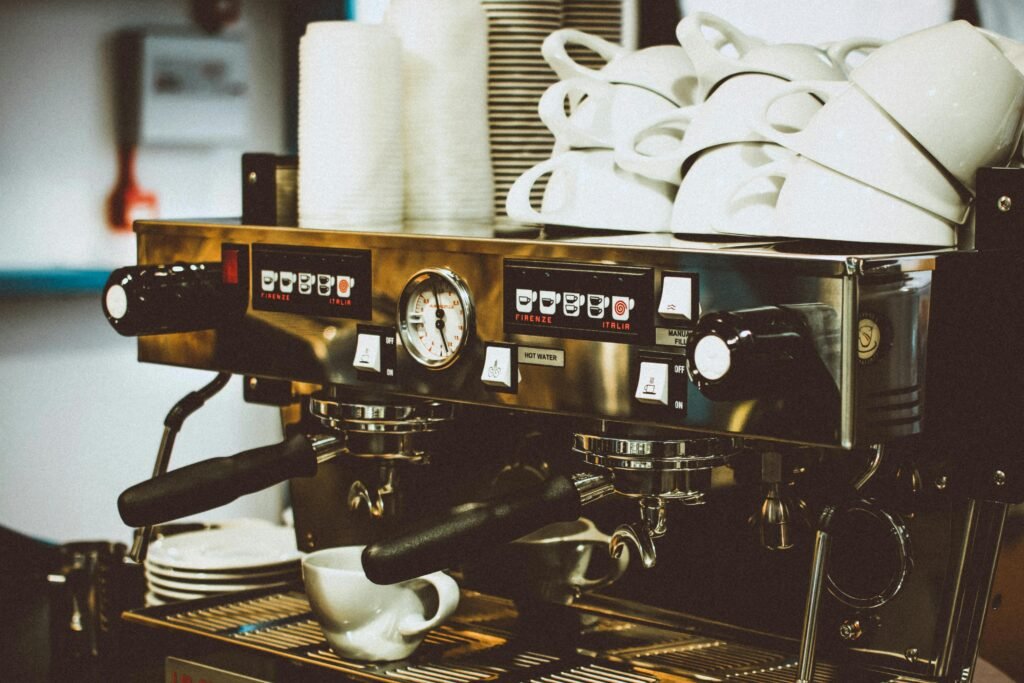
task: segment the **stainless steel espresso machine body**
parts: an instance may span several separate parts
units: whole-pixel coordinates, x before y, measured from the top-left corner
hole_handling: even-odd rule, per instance
[[[113,279],[104,296],[108,319],[125,334],[139,334],[139,361],[243,374],[253,401],[277,394],[290,432],[342,434],[347,446],[314,476],[292,479],[297,537],[303,550],[350,543],[379,543],[381,567],[406,557],[396,538],[416,539],[425,518],[495,490],[503,479],[563,477],[537,498],[571,496],[573,505],[539,503],[537,521],[587,515],[614,528],[611,552],[632,552],[631,570],[605,594],[644,613],[688,615],[687,628],[725,629],[740,638],[770,636],[790,645],[794,658],[784,670],[753,666],[699,670],[651,656],[644,665],[682,680],[812,680],[815,661],[832,663],[813,680],[970,680],[1008,503],[1022,498],[1016,459],[1020,389],[1014,358],[1020,308],[1007,293],[1006,278],[1019,283],[1019,252],[1000,247],[1006,218],[997,215],[992,232],[978,228],[978,249],[921,251],[809,242],[687,242],[668,235],[577,234],[525,229],[515,234],[482,228],[478,237],[413,233],[339,232],[204,222],[138,222],[138,267]],[[462,529],[447,567],[481,556]]]

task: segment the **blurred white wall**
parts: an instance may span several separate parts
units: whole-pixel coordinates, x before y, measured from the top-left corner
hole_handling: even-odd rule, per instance
[[[213,374],[136,363],[135,341],[118,336],[104,321],[97,292],[94,296],[14,298],[0,296],[0,521],[1,525],[57,542],[87,538],[125,540],[131,536],[116,514],[116,497],[123,488],[150,475],[166,412],[181,396],[212,379]],[[134,263],[134,236],[112,233],[105,224],[105,202],[116,180],[113,38],[119,29],[149,26],[189,28],[188,0],[51,0],[44,2],[0,0],[0,268],[105,267]],[[185,148],[141,149],[137,160],[140,185],[158,194],[163,217],[231,216],[240,214],[240,154],[244,151],[283,152],[282,36],[278,0],[245,0],[242,21],[230,30],[244,36],[250,54],[251,136],[243,148]],[[276,409],[243,404],[238,378],[186,423],[172,458],[172,467],[268,443],[281,438]],[[280,487],[203,516],[207,519],[240,516],[278,518],[283,492]]]

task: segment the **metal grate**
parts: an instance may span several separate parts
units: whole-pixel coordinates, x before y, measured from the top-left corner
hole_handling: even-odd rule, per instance
[[[354,680],[391,681],[398,683],[474,683],[481,680],[508,683],[658,683],[698,677],[707,680],[733,680],[751,683],[791,683],[797,667],[793,658],[779,652],[637,622],[610,614],[580,614],[578,635],[567,645],[537,643],[536,633],[530,643],[519,642],[517,616],[510,602],[468,592],[453,620],[429,633],[413,657],[403,662],[367,663],[344,660],[331,651],[302,591],[259,590],[149,608],[125,614],[125,619],[186,632],[345,673]],[[834,669],[822,664],[816,668],[815,683],[833,683],[838,680]]]
[[[758,667],[765,667],[784,664],[786,659],[785,655],[768,650],[730,643],[719,640],[702,640],[704,641],[679,645],[673,647],[648,650],[630,660],[653,666],[666,666],[690,673],[713,674],[726,674]]]

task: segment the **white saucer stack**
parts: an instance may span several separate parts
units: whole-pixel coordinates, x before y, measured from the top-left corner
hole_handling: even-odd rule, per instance
[[[226,593],[260,588],[299,579],[301,553],[296,547],[294,528],[265,525],[251,526],[246,525],[204,530],[163,537],[151,543],[144,567],[147,588],[145,606],[153,606],[181,600],[192,600]]]

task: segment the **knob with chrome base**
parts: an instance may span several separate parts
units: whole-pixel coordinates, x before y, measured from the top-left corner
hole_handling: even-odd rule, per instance
[[[740,400],[758,397],[785,384],[795,368],[807,358],[810,347],[807,326],[800,314],[781,306],[766,306],[742,310],[714,312],[702,315],[687,343],[688,371],[691,380],[705,396],[714,400]]]

